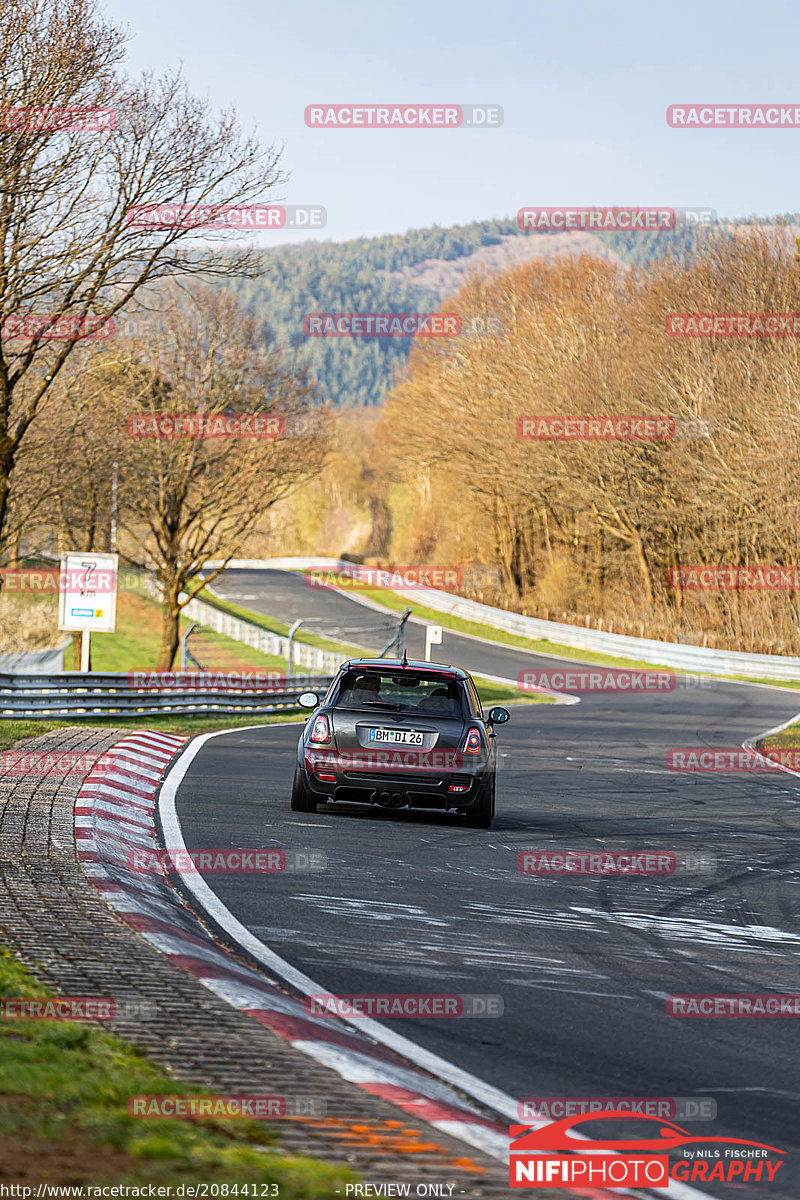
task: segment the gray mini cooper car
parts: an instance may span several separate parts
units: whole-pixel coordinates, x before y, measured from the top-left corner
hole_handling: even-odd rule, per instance
[[[323,698],[310,691],[298,698],[301,706],[315,710],[307,720],[299,743],[291,800],[293,811],[314,812],[319,803],[328,801],[375,805],[386,809],[413,808],[448,810],[463,814],[467,826],[490,829],[495,810],[496,748],[494,726],[509,720],[508,710],[495,706],[484,716],[475,684],[469,674],[459,668],[415,661],[368,658],[345,662]]]

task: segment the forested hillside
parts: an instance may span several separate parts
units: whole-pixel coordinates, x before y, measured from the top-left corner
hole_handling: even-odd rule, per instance
[[[462,274],[471,269],[497,270],[511,262],[587,251],[640,266],[671,252],[685,258],[703,235],[682,220],[673,232],[587,233],[521,233],[514,217],[445,228],[436,226],[406,233],[344,242],[311,242],[264,251],[266,274],[257,280],[242,280],[235,286],[238,298],[260,316],[278,339],[303,348],[318,384],[320,397],[340,407],[380,405],[393,376],[405,365],[410,347],[409,338],[315,339],[303,335],[303,318],[309,312],[402,312],[434,309],[460,284]]]

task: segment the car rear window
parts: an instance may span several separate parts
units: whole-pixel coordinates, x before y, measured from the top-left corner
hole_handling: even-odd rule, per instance
[[[461,682],[455,678],[407,671],[382,672],[353,669],[346,672],[340,681],[336,706],[348,708],[390,708],[432,716],[462,717],[466,711],[466,699]]]

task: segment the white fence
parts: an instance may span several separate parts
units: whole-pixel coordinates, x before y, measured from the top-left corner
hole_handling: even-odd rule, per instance
[[[440,612],[535,640],[545,639],[553,643],[555,651],[560,647],[572,647],[702,674],[739,676],[787,681],[800,681],[800,658],[720,650],[597,631],[513,613],[427,587],[409,587],[402,592],[410,601]],[[299,556],[260,560],[233,560],[227,566],[242,569],[345,569],[358,573],[358,565],[333,558]]]
[[[267,631],[251,623],[228,614],[205,602],[193,598],[182,610],[184,615],[204,626],[245,644],[262,653],[273,655],[288,660],[289,652],[289,637]],[[312,646],[294,639],[292,651],[292,660],[295,673],[300,668],[306,668],[305,673],[312,675],[333,675],[349,656]]]

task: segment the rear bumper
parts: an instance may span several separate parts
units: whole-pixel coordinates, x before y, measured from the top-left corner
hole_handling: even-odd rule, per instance
[[[369,769],[343,769],[331,765],[330,759],[306,749],[300,764],[305,773],[309,789],[320,800],[377,805],[388,808],[411,807],[443,810],[452,809],[467,810],[479,801],[494,772],[494,764],[483,757],[474,763],[460,762],[458,770],[424,770],[382,771],[373,766]]]

